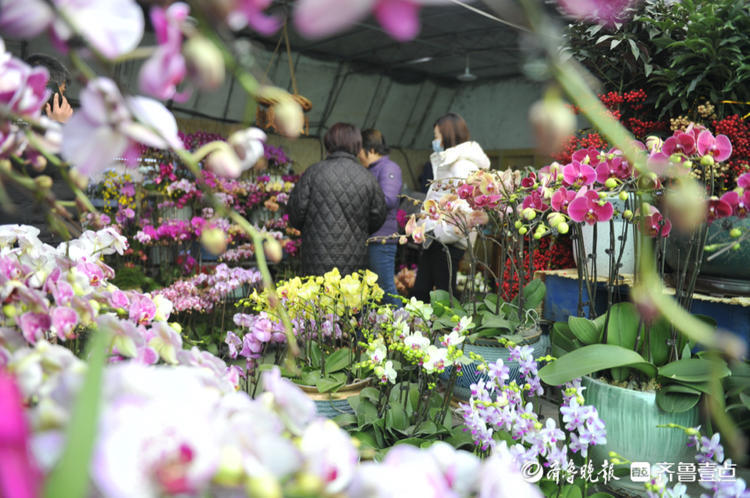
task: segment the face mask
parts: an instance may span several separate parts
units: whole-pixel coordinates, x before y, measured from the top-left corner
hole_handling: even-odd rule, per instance
[[[443,151],[443,146],[442,148],[441,140],[437,139],[436,139],[432,141],[432,147],[434,152],[438,153]]]

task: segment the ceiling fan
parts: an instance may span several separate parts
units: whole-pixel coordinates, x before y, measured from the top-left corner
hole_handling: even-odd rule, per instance
[[[465,69],[463,73],[458,75],[457,79],[462,82],[470,82],[475,81],[478,77],[470,71],[470,67],[469,60],[469,56],[467,53],[466,58],[466,62]]]

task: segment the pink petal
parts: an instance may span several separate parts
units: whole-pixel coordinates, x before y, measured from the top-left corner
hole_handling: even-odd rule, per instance
[[[16,38],[33,38],[40,34],[47,29],[54,19],[54,17],[51,7],[43,0],[4,0],[0,2],[0,10],[2,13],[0,16],[0,31],[5,36]]]
[[[366,17],[372,8],[376,0],[300,0],[295,4],[294,13],[294,23],[298,31],[304,36],[311,38],[321,38],[344,30]]]
[[[708,153],[714,144],[715,140],[713,136],[710,131],[702,131],[698,137],[697,143],[698,153],[702,156]]]
[[[407,41],[413,39],[418,34],[420,26],[418,14],[419,8],[416,4],[408,0],[379,0],[374,11],[375,16],[387,32],[395,39],[399,41]]]
[[[743,188],[750,188],[750,173],[743,173],[737,180],[737,186]]]
[[[596,204],[594,210],[596,213],[598,221],[603,222],[609,221],[612,218],[614,210],[613,206],[610,202],[606,202],[604,205],[600,206]]]
[[[730,157],[732,153],[732,145],[730,140],[727,136],[723,135],[717,135],[715,141],[715,145],[718,150],[718,154],[715,155],[714,159],[719,162],[724,161]]]
[[[75,167],[78,172],[86,177],[110,167],[114,160],[124,152],[127,146],[127,140],[123,135],[107,126],[100,126],[92,125],[87,119],[83,112],[76,112],[63,128],[63,137],[61,153],[63,157]]]
[[[267,16],[258,11],[259,12],[251,12],[247,14],[247,24],[253,29],[259,33],[266,36],[271,35],[278,31],[281,25],[281,23],[279,19],[273,16]]]
[[[568,206],[568,214],[573,221],[580,222],[584,220],[589,208],[589,202],[587,198],[583,196],[580,196],[571,201]]]

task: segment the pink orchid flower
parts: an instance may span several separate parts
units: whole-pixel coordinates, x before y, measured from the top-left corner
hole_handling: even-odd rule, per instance
[[[476,187],[470,184],[464,183],[459,186],[456,191],[457,195],[462,199],[468,200],[472,198],[474,194]]]
[[[43,67],[31,67],[22,61],[15,58],[4,52],[4,45],[0,39],[0,104],[14,112],[22,116],[39,117],[42,108],[49,98],[50,94],[46,87],[49,77],[47,69]]]
[[[645,204],[648,206],[648,213],[645,217],[645,232],[648,236],[653,237],[661,236],[662,237],[667,237],[671,230],[672,224],[668,219],[664,218],[657,208],[649,204]]]
[[[321,38],[344,30],[362,20],[372,11],[379,22],[390,36],[400,41],[407,41],[412,39],[418,34],[420,26],[418,14],[421,5],[450,3],[450,0],[300,0],[295,4],[294,17],[295,25],[300,33],[309,38]]]
[[[572,154],[571,159],[574,162],[578,162],[589,165],[594,168],[596,167],[601,160],[600,153],[595,147],[590,147],[586,149],[580,149],[576,151]]]
[[[700,133],[697,140],[697,148],[700,155],[702,156],[709,154],[718,162],[722,162],[730,157],[732,152],[732,147],[730,139],[724,135],[713,136],[711,132],[706,130]]]
[[[176,88],[184,79],[187,71],[185,60],[181,52],[182,38],[182,26],[190,11],[190,6],[182,2],[177,2],[164,9],[160,7],[152,7],[150,13],[151,20],[159,46],[154,54],[144,63],[139,74],[139,86],[146,93],[160,99],[173,99],[182,103],[189,96],[189,92],[178,93]]]
[[[564,183],[570,186],[574,186],[578,187],[587,186],[593,184],[597,177],[596,172],[593,167],[574,160],[563,168],[563,173]]]
[[[610,202],[601,203],[597,192],[590,190],[583,192],[579,192],[579,195],[571,201],[568,207],[568,214],[573,221],[580,222],[584,222],[591,225],[598,222],[609,221],[612,217],[614,209]]]
[[[730,204],[726,201],[722,199],[713,198],[708,200],[708,208],[707,219],[708,223],[712,223],[714,220],[728,217],[732,215],[732,208]]]
[[[182,148],[182,143],[178,137],[177,126],[174,116],[158,101],[142,97],[123,97],[113,80],[102,77],[89,81],[87,87],[80,93],[81,108],[63,127],[62,155],[85,177],[112,166],[118,156],[133,160],[139,152],[138,145],[140,143],[160,149],[171,148]]]
[[[581,20],[593,22],[604,25],[612,25],[625,19],[627,15],[627,10],[640,2],[637,0],[558,0],[558,4],[565,13],[574,18]]]
[[[29,445],[29,430],[24,409],[23,399],[14,377],[4,371],[0,371],[0,420],[0,496],[19,498],[35,498],[41,495],[40,491],[41,475],[32,457]]]
[[[576,198],[577,193],[573,190],[567,190],[563,187],[561,187],[552,195],[551,200],[551,205],[554,210],[563,213],[567,213],[569,204],[572,200]]]
[[[144,29],[144,17],[140,6],[133,0],[53,0],[54,6],[62,11],[82,36],[100,53],[108,58],[114,58],[127,53],[136,48],[142,37]],[[43,0],[0,0],[0,31],[13,37],[22,38],[32,38],[49,29],[53,41],[57,47],[63,51],[67,51],[67,41],[74,37],[75,33],[66,22],[56,19],[53,9]]]
[[[73,309],[68,307],[60,306],[53,309],[51,313],[51,325],[50,330],[57,335],[58,338],[62,340],[69,339],[74,337],[73,331],[78,322],[78,313]]]
[[[535,190],[525,197],[522,204],[522,209],[532,208],[539,211],[545,211],[549,207],[544,201],[542,196],[538,190]]]
[[[234,0],[232,9],[227,17],[227,24],[235,31],[240,30],[248,26],[259,33],[267,36],[271,35],[277,31],[281,25],[279,19],[275,17],[266,15],[262,12],[271,5],[272,0]]]
[[[683,154],[687,156],[693,154],[696,148],[696,144],[695,139],[692,134],[685,133],[677,130],[674,135],[666,140],[662,146],[662,152],[668,156],[675,154]]]
[[[737,180],[737,186],[744,189],[750,188],[750,173],[743,173]]]
[[[596,181],[603,185],[609,178],[627,179],[631,175],[632,169],[627,161],[621,156],[616,156],[610,159],[601,162],[595,167],[596,175]]]
[[[45,313],[27,312],[19,316],[18,323],[25,338],[29,343],[34,344],[40,339],[44,337],[44,333],[50,329],[51,321],[49,314]]]
[[[732,215],[737,216],[742,218],[746,217],[750,208],[750,190],[743,190],[742,192],[734,191],[730,191],[721,196],[721,200],[727,203],[732,209]]]

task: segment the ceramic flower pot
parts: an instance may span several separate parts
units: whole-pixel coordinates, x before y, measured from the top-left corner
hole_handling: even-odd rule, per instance
[[[739,250],[730,250],[709,261],[711,253],[705,251],[696,285],[696,290],[713,294],[717,293],[727,295],[750,295],[750,267],[747,263],[750,258],[750,243],[741,243]],[[715,221],[709,226],[707,244],[711,245],[727,243],[732,240],[729,231],[733,228],[739,228],[744,232],[750,230],[750,218],[732,217]],[[667,241],[665,258],[668,266],[674,271],[679,268],[680,256],[687,254],[690,242],[690,237],[673,230]]]
[[[510,352],[506,347],[502,346],[495,340],[478,339],[474,344],[467,342],[464,349],[464,354],[468,356],[470,351],[483,357],[487,363],[495,363],[498,359],[502,359],[504,364],[510,369],[510,377],[509,381],[514,380],[519,383],[521,381],[518,361],[509,361]],[[487,374],[478,370],[479,362],[475,362],[462,367],[462,374],[456,377],[453,393],[454,397],[460,400],[469,400],[471,393],[471,385],[482,379],[489,381]],[[521,345],[529,345],[533,347],[533,354],[535,358],[546,355],[550,344],[548,334],[543,334],[540,328],[535,334]],[[440,377],[446,382],[450,377],[450,370],[446,370]]]
[[[359,395],[360,392],[371,383],[371,379],[364,379],[344,386],[333,393],[320,393],[315,386],[302,385],[297,384],[314,402],[319,415],[332,419],[339,415],[346,413],[353,414],[354,412],[348,401],[349,398]]]
[[[603,445],[593,446],[589,450],[594,467],[599,468],[605,459],[610,460],[609,452],[613,451],[632,462],[673,463],[675,469],[679,462],[694,462],[695,450],[687,447],[688,438],[682,430],[657,427],[664,424],[674,423],[688,427],[697,426],[699,417],[698,407],[679,413],[668,413],[661,410],[656,403],[656,394],[617,387],[589,377],[584,377],[581,384],[587,388],[583,393],[586,404],[596,406],[600,419],[605,423],[607,443]],[[619,481],[610,481],[609,485],[614,489],[631,490],[643,493],[643,483],[630,481],[629,476],[622,476]]]

